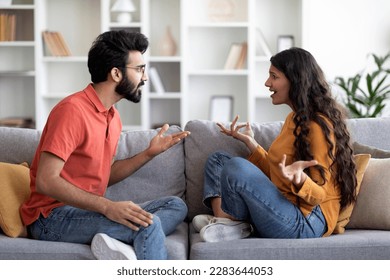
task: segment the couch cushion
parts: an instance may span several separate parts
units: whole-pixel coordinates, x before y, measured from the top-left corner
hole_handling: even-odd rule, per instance
[[[185,192],[184,159],[183,141],[168,150],[155,157],[132,175],[120,182],[108,188],[106,195],[109,198],[115,200],[131,200],[136,203],[140,203],[164,196],[174,195],[184,199]],[[116,159],[124,159],[133,156],[146,149],[149,145],[150,140],[157,134],[157,130],[148,130],[144,131],[133,131],[123,132],[119,141]],[[173,126],[165,133],[172,133],[182,131],[178,126]]]
[[[364,145],[357,142],[354,142],[353,145],[353,149],[355,154],[369,154],[374,158],[390,158],[390,150],[387,150],[379,149],[375,147],[368,145]]]
[[[22,222],[19,212],[20,205],[29,197],[30,191],[30,184],[29,169],[27,164],[19,164],[21,165],[0,162],[0,226],[5,234],[11,237],[27,236],[26,230]]]
[[[0,127],[0,162],[16,163],[17,164],[24,162],[26,162],[30,165],[33,159],[41,135],[40,131],[33,129],[18,128]]]
[[[65,242],[57,242],[36,240],[25,238],[10,238],[0,233],[0,260],[12,260],[16,259],[25,260],[65,260],[88,259],[95,259],[90,249],[90,245]],[[175,231],[166,238],[166,243],[168,254],[168,259],[173,260],[184,260],[188,259],[189,251],[188,246],[188,224],[183,222],[177,227]]]
[[[353,142],[357,142],[363,145],[367,145],[381,149],[390,150],[390,141],[384,141],[384,139],[388,139],[390,132],[390,117],[383,117],[379,118],[364,118],[348,119],[347,121],[348,127],[350,131]]]
[[[185,149],[187,190],[186,191],[186,199],[189,210],[189,218],[191,219],[198,214],[210,213],[210,210],[203,205],[202,201],[203,194],[204,166],[207,159],[210,154],[219,150],[223,150],[237,156],[248,157],[249,151],[243,143],[231,137],[225,135],[221,133],[215,122],[203,120],[194,120],[186,123],[185,130],[191,131],[191,135],[185,139],[184,145]],[[255,135],[256,141],[266,149],[268,149],[274,139],[279,133],[282,126],[282,121],[262,124],[256,123],[250,124]]]
[[[359,194],[361,183],[369,161],[371,157],[371,155],[367,154],[359,154],[354,156],[356,164],[357,174],[356,173],[357,181],[356,193]],[[344,233],[345,231],[345,227],[348,223],[350,221],[350,217],[352,213],[355,203],[352,203],[340,211],[339,217],[335,228],[333,232],[334,233]]]
[[[390,232],[378,230],[355,230],[349,229],[343,234],[332,235],[328,237],[318,238],[294,239],[249,238],[232,241],[210,243],[202,242],[200,238],[200,234],[195,232],[191,227],[190,242],[191,246],[190,259],[195,260],[263,260],[369,260],[390,260]]]
[[[346,228],[376,229],[390,230],[390,209],[389,205],[390,199],[390,158],[384,159],[379,159],[371,158],[367,167],[361,186],[360,192],[359,194],[349,222]]]

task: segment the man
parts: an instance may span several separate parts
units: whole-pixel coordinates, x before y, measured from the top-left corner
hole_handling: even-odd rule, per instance
[[[165,124],[151,141],[147,149],[131,158],[113,162],[122,127],[118,112],[113,105],[123,98],[138,103],[141,98],[141,89],[147,79],[143,55],[148,46],[148,39],[142,34],[123,31],[108,31],[98,36],[88,54],[88,66],[92,82],[83,90],[67,97],[54,107],[48,118],[31,167],[31,196],[20,208],[21,215],[31,237],[35,239],[92,244],[92,252],[99,259],[124,259],[128,258],[147,259],[167,259],[167,250],[164,243],[165,236],[174,231],[178,224],[182,222],[187,213],[187,207],[181,199],[176,197],[166,197],[138,205],[130,201],[115,202],[103,197],[107,187],[128,177],[153,158],[176,144],[188,135],[187,131],[164,136],[169,126]]]

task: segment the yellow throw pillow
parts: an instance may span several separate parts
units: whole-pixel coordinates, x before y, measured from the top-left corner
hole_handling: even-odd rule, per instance
[[[7,236],[16,237],[27,236],[26,228],[23,224],[19,212],[20,205],[30,196],[30,182],[29,169],[27,163],[19,164],[13,164],[0,162],[0,227]]]
[[[357,172],[356,176],[357,178],[357,186],[356,191],[357,195],[359,193],[364,174],[368,165],[371,155],[369,154],[358,154],[353,156],[355,160]],[[346,232],[345,231],[345,226],[349,223],[350,219],[355,203],[352,203],[340,211],[339,217],[335,228],[333,232],[333,233],[337,234]]]

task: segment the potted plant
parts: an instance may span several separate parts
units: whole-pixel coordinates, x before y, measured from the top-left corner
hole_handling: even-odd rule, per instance
[[[390,93],[390,78],[388,79],[390,72],[390,68],[386,68],[386,62],[390,60],[390,53],[382,57],[372,54],[368,55],[374,59],[374,68],[372,71],[366,70],[359,73],[352,77],[347,78],[339,77],[335,77],[335,83],[344,91],[345,95],[343,102],[351,114],[350,117],[355,118],[363,118],[376,117],[380,116],[386,105],[386,100]]]

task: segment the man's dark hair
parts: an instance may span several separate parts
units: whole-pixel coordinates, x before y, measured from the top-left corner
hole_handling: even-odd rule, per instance
[[[129,51],[137,51],[144,53],[148,47],[148,40],[146,36],[141,33],[135,32],[130,32],[123,30],[119,30],[117,31],[108,31],[101,34],[94,41],[88,55],[88,68],[91,75],[91,79],[93,83],[99,83],[107,80],[107,75],[113,67],[117,67],[123,70],[128,60]]]

